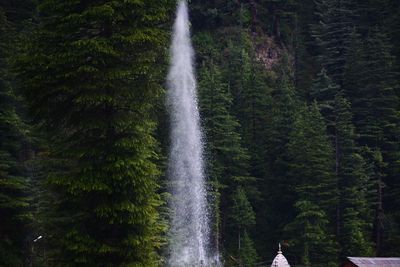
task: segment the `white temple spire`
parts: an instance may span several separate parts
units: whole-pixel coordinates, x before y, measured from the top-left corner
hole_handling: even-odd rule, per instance
[[[290,266],[287,260],[284,256],[282,252],[281,242],[280,244],[279,242],[278,249],[279,249],[278,252],[277,256],[276,256],[271,265],[271,267],[290,267]]]

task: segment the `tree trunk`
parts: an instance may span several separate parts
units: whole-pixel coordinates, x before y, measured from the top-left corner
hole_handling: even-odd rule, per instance
[[[379,175],[378,182],[378,202],[376,214],[376,253],[378,256],[381,255],[382,239],[382,235],[384,219],[383,198],[383,192],[384,184],[381,178],[381,175]]]
[[[258,18],[257,5],[256,1],[254,0],[250,0],[251,16],[251,28],[253,33],[257,33]]]

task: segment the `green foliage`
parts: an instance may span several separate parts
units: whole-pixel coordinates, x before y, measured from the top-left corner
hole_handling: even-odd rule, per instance
[[[287,184],[290,184],[288,173],[288,156],[287,152],[290,135],[292,131],[298,106],[298,100],[292,84],[287,76],[283,75],[271,94],[271,108],[268,114],[268,119],[265,126],[266,127],[265,136],[266,143],[264,163],[266,171],[263,179],[259,181],[259,186],[263,197],[262,206],[258,214],[258,220],[261,225],[268,225],[269,227],[258,229],[265,238],[270,238],[271,246],[267,248],[273,251],[277,241],[282,239],[283,226],[292,220],[290,213],[282,213],[281,210],[290,210],[295,200],[292,188]]]
[[[370,204],[368,201],[368,190],[372,188],[371,181],[372,177],[368,177],[366,163],[355,143],[356,136],[354,127],[352,124],[352,118],[350,104],[341,94],[338,94],[335,99],[334,111],[335,117],[336,146],[337,166],[337,173],[339,181],[340,200],[339,209],[339,238],[342,249],[342,256],[351,255],[373,256],[373,247],[369,237],[372,227],[372,212]]]
[[[268,136],[265,137],[268,141],[268,155],[270,164],[278,164],[281,157],[283,157],[286,151],[289,140],[289,136],[293,129],[293,125],[298,107],[297,98],[293,85],[289,80],[287,76],[283,75],[279,84],[272,93],[271,114],[268,123]]]
[[[334,156],[332,148],[326,132],[326,128],[323,117],[320,113],[316,103],[311,106],[306,106],[299,110],[299,113],[294,123],[288,146],[289,171],[288,172],[290,179],[287,185],[292,187],[292,191],[297,195],[294,204],[298,211],[297,215],[286,227],[294,245],[297,257],[301,255],[301,263],[307,266],[332,266],[336,265],[336,260],[337,247],[336,242],[333,238],[334,220],[338,203],[337,179],[334,174]],[[303,233],[299,237],[299,233]]]
[[[252,207],[250,203],[247,198],[246,194],[243,188],[242,187],[238,187],[235,192],[233,196],[233,203],[232,207],[231,216],[232,219],[234,224],[238,226],[240,228],[247,228],[255,224],[255,215]]]
[[[337,247],[334,241],[333,235],[329,233],[328,227],[329,221],[326,214],[324,212],[318,205],[308,200],[300,200],[294,204],[297,211],[297,214],[293,221],[284,228],[293,238],[289,242],[295,247],[292,249],[296,251],[296,257],[300,257],[301,264],[305,266],[337,266],[335,257],[337,249]]]
[[[204,126],[207,169],[211,191],[213,222],[213,246],[220,250],[228,265],[254,266],[258,259],[256,251],[263,251],[259,261],[271,261],[276,243],[286,236],[290,241],[286,252],[291,265],[322,266],[337,266],[344,256],[398,256],[400,243],[400,147],[399,74],[400,67],[399,0],[368,1],[356,0],[280,0],[210,1],[190,0],[190,4],[199,82],[199,103]],[[156,266],[162,263],[157,253],[165,241],[161,236],[165,225],[158,213],[165,182],[157,179],[165,164],[166,156],[157,144],[168,147],[167,121],[164,107],[161,86],[167,65],[164,60],[168,45],[167,33],[176,1],[106,1],[17,0],[0,2],[0,65],[0,265],[19,266],[30,261],[39,266]],[[44,239],[34,245],[35,260],[27,252],[33,235],[44,233]],[[31,109],[25,120],[23,105],[15,85],[19,86]],[[273,63],[265,64],[269,47],[274,49]],[[14,79],[11,66],[16,54],[20,55]],[[35,128],[29,128],[24,122],[34,118]],[[152,135],[157,128],[156,140]]]
[[[255,267],[258,261],[258,256],[256,251],[254,247],[254,243],[253,243],[246,230],[243,235],[241,247],[239,252],[240,254],[240,261],[242,265],[250,267]]]
[[[306,199],[314,203],[319,203],[319,205],[331,220],[336,211],[338,194],[336,185],[337,181],[334,172],[334,152],[327,135],[325,123],[316,103],[311,106],[303,108],[299,110],[299,114],[293,126],[293,130],[290,136],[290,141],[288,145],[289,173],[290,181],[299,199]]]
[[[238,240],[238,254],[240,257],[239,261],[246,266],[254,266],[257,261],[257,253],[254,247],[253,241],[252,241],[247,232],[249,228],[255,224],[255,214],[243,188],[238,186],[232,198],[233,205],[231,208],[231,212],[230,216],[232,220],[233,225],[237,228]]]
[[[26,241],[28,233],[27,226],[30,217],[29,210],[28,180],[26,171],[23,164],[24,159],[23,146],[27,144],[27,128],[17,112],[18,102],[10,82],[10,74],[8,61],[11,54],[10,50],[14,33],[2,9],[0,9],[0,215],[1,219],[0,226],[0,266],[18,266],[23,264],[23,257],[27,247]]]
[[[318,73],[316,79],[314,79],[313,83],[310,89],[310,95],[311,99],[317,102],[320,108],[321,112],[326,119],[328,124],[328,126],[332,126],[333,116],[333,109],[335,97],[339,90],[339,86],[333,83],[331,79],[328,77],[325,69],[322,69],[320,73]]]
[[[349,47],[349,42],[357,11],[356,6],[357,4],[355,0],[316,0],[316,10],[315,14],[317,19],[312,28],[313,37],[318,46],[319,49],[317,57],[319,64],[326,70],[329,77],[331,77],[334,82],[340,86],[343,86],[344,70],[347,58]]]
[[[354,123],[359,134],[357,141],[361,146],[367,146],[373,150],[381,152],[383,165],[380,169],[381,174],[375,174],[377,184],[384,182],[386,187],[384,195],[384,200],[387,206],[385,210],[387,213],[396,212],[398,205],[398,190],[399,150],[398,137],[400,133],[399,124],[399,116],[398,75],[393,65],[394,59],[390,52],[392,48],[389,40],[385,33],[378,28],[372,28],[368,34],[367,40],[361,45],[356,37],[352,51],[352,61],[356,63],[348,67],[347,73],[349,84],[347,91],[352,104],[354,116]],[[382,230],[375,233],[375,240],[379,251],[388,251],[380,245],[384,226],[377,226],[383,223],[375,221],[375,227]],[[380,190],[376,190],[377,195],[381,194]],[[376,217],[382,217],[382,215]]]
[[[199,76],[200,105],[204,119],[208,146],[213,166],[210,171],[214,173],[213,177],[218,177],[223,185],[244,184],[252,179],[248,173],[248,163],[249,157],[246,150],[242,146],[241,136],[238,132],[240,125],[236,118],[230,112],[233,100],[228,90],[227,84],[223,82],[222,74],[217,65],[210,59],[203,61],[203,66],[200,71]]]
[[[50,260],[57,266],[105,266],[109,265],[128,266],[156,266],[160,262],[156,251],[161,245],[160,234],[164,226],[160,224],[157,208],[162,202],[156,192],[158,171],[154,163],[156,142],[152,136],[154,125],[151,108],[160,91],[159,83],[160,71],[156,63],[163,54],[162,45],[165,41],[166,32],[157,26],[164,22],[172,2],[166,1],[129,1],[119,2],[49,1],[40,3],[40,24],[32,39],[27,53],[21,57],[19,64],[21,87],[29,103],[30,109],[36,120],[44,125],[49,137],[49,169],[47,177],[48,189],[52,191],[52,202],[48,240]]]
[[[231,113],[233,103],[233,99],[228,89],[228,86],[217,64],[219,59],[218,48],[213,44],[215,43],[211,35],[202,33],[197,35],[195,39],[197,45],[201,47],[199,50],[199,57],[202,62],[202,66],[199,72],[199,89],[201,114],[204,120],[205,132],[207,137],[206,142],[208,165],[208,172],[209,178],[213,185],[214,191],[214,209],[216,245],[227,253],[231,253],[230,244],[236,239],[236,235],[232,235],[230,228],[237,229],[237,225],[229,225],[229,208],[232,204],[232,196],[235,190],[238,185],[245,187],[247,191],[255,192],[253,185],[254,178],[249,175],[249,158],[247,150],[243,148],[241,135],[239,133],[240,125],[237,119]],[[220,236],[224,237],[223,242],[220,243]]]

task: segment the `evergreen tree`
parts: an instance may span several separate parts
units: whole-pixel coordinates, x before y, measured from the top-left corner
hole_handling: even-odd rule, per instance
[[[241,262],[240,263],[244,266],[253,267],[257,266],[258,258],[257,251],[255,250],[255,246],[253,241],[250,237],[246,230],[244,232],[242,240],[241,248],[239,252],[240,254],[240,258]]]
[[[235,192],[232,199],[233,201],[232,206],[231,217],[233,221],[234,224],[240,229],[248,229],[250,226],[255,224],[255,214],[243,188],[239,186],[235,191]],[[240,234],[240,231],[237,233]]]
[[[294,246],[295,256],[301,264],[307,267],[314,266],[319,267],[332,266],[337,266],[336,259],[336,246],[333,235],[329,233],[328,227],[329,221],[324,211],[316,204],[308,200],[299,200],[295,205],[297,212],[295,219],[284,228],[292,238],[288,241]]]
[[[255,223],[255,214],[243,188],[239,186],[234,193],[232,200],[231,215],[232,223],[237,229],[237,233],[238,255],[240,255],[239,262],[245,266],[254,264],[257,259],[257,255],[252,242],[247,232]]]
[[[29,211],[28,182],[26,171],[23,164],[24,163],[23,152],[24,146],[27,142],[27,128],[22,121],[17,112],[18,102],[10,83],[9,63],[8,63],[13,32],[11,26],[6,17],[2,9],[0,9],[0,219],[0,266],[22,266],[27,248],[26,237],[28,234]]]
[[[153,162],[155,158],[154,149],[156,143],[151,133],[154,127],[151,110],[159,91],[159,71],[157,67],[166,35],[163,29],[158,26],[165,21],[173,1],[126,1],[122,2],[108,1],[57,1],[47,0],[40,3],[40,24],[32,39],[27,53],[20,58],[19,67],[21,87],[27,99],[34,118],[43,125],[48,135],[50,168],[47,178],[48,189],[52,190],[52,209],[49,217],[51,230],[47,237],[52,264],[56,266],[157,266],[159,261],[156,250],[161,244],[159,235],[162,227],[159,222],[157,208],[160,204],[160,197],[156,194],[158,170]]]
[[[316,102],[310,108],[306,107],[301,110],[293,126],[293,130],[290,136],[290,141],[288,145],[289,171],[290,181],[295,183],[294,190],[300,195],[302,194],[307,195],[307,199],[315,203],[319,202],[319,205],[327,215],[331,223],[336,211],[338,197],[337,186],[337,181],[334,172],[334,152],[327,136],[325,123]]]
[[[296,88],[300,95],[306,98],[309,96],[309,89],[314,78],[315,74],[318,69],[315,60],[316,56],[315,53],[318,52],[318,45],[314,42],[314,38],[312,36],[312,26],[315,22],[315,0],[303,0],[305,1],[298,2],[295,9],[295,21],[293,29],[294,47],[293,46],[294,54],[294,62],[295,80]]]
[[[268,135],[266,138],[268,143],[267,148],[268,152],[267,157],[267,162],[270,162],[272,170],[275,165],[279,165],[279,159],[285,155],[290,136],[298,109],[298,100],[293,86],[286,74],[283,74],[277,87],[272,92],[271,109],[267,127]]]
[[[287,227],[292,228],[305,228],[304,232],[306,236],[304,240],[298,239],[293,242],[297,245],[297,252],[302,246],[303,264],[315,266],[328,266],[337,264],[337,250],[336,241],[332,239],[334,231],[334,224],[338,202],[337,180],[334,171],[334,156],[331,144],[326,133],[326,127],[322,116],[320,113],[316,103],[309,107],[305,107],[301,109],[295,121],[288,146],[288,157],[289,161],[288,168],[289,181],[286,186],[291,186],[296,198],[295,203],[298,209],[298,214]],[[307,242],[321,242],[326,242],[324,251],[319,251],[317,256],[311,256],[310,253],[314,253],[315,249],[311,247],[307,247]],[[315,224],[319,225],[320,229],[316,228],[316,232],[312,233],[308,236],[309,227]]]
[[[350,35],[355,24],[357,15],[356,12],[356,8],[357,4],[355,0],[316,0],[316,14],[317,20],[315,24],[313,24],[312,31],[314,39],[317,43],[319,48],[317,59],[319,63],[327,72],[328,76],[332,78],[333,82],[340,86],[343,86],[344,70],[349,48]]]
[[[361,36],[358,32],[356,28],[353,28],[350,37],[349,46],[349,50],[345,67],[344,79],[344,83],[342,88],[345,96],[349,98],[350,102],[353,103],[353,97],[356,93],[359,87],[363,87],[359,80],[360,76],[360,71],[362,74],[364,66],[363,59],[364,55],[363,42]]]
[[[356,138],[354,126],[352,124],[352,118],[350,104],[340,93],[335,97],[335,104],[334,111],[335,117],[337,168],[337,173],[339,181],[340,201],[338,213],[338,232],[342,250],[342,256],[350,255],[369,256],[373,255],[373,247],[370,238],[372,230],[372,212],[371,214],[372,203],[368,203],[368,192],[372,187],[370,183],[370,178],[366,172],[366,163],[362,157],[359,150],[356,146],[355,141]]]
[[[191,21],[193,22],[194,27],[198,30],[211,30],[217,28],[233,26],[237,25],[241,18],[241,3],[233,1],[216,0],[210,1],[192,0],[190,5],[192,17]]]
[[[263,255],[263,261],[272,259],[276,241],[288,235],[290,248],[287,252],[291,263],[301,263],[307,266],[336,266],[338,258],[346,256],[400,256],[400,141],[399,81],[400,59],[400,2],[396,0],[274,0],[212,1],[190,0],[190,7],[199,79],[199,103],[204,126],[207,173],[210,183],[211,213],[215,216],[212,239],[229,265],[255,266],[258,251],[271,252]],[[168,142],[168,120],[160,86],[163,72],[167,66],[163,60],[168,43],[165,29],[176,0],[114,1],[9,0],[0,3],[0,44],[0,266],[11,266],[27,265],[50,266],[155,266],[160,263],[156,251],[165,242],[160,237],[164,220],[157,215],[157,208],[162,202],[156,191],[164,191],[164,181],[158,186],[156,165],[164,167]],[[36,123],[34,128],[26,126],[24,106],[15,85],[20,85]],[[273,67],[260,62],[268,48],[274,49]],[[19,53],[18,78],[13,78],[12,60]],[[151,134],[157,128],[155,138],[162,144],[160,150]],[[310,108],[298,104],[303,102],[314,103]],[[32,245],[38,235],[45,237]],[[36,18],[35,5],[40,5]],[[27,45],[27,52],[19,52]]]
[[[24,30],[32,17],[35,10],[36,5],[35,1],[31,0],[9,0],[5,1],[1,1],[0,7],[4,12],[7,19],[13,26],[14,30],[20,31]]]
[[[355,87],[346,90],[351,100],[354,114],[354,121],[359,137],[357,140],[361,146],[367,146],[372,150],[382,153],[383,165],[382,170],[382,175],[375,174],[375,178],[379,176],[386,185],[386,189],[383,191],[384,197],[383,199],[386,212],[390,213],[397,210],[398,204],[398,183],[399,157],[400,159],[398,137],[400,133],[399,103],[397,74],[393,65],[394,59],[391,53],[391,48],[389,39],[380,29],[375,28],[370,31],[367,40],[362,47],[362,50],[356,49],[354,53],[360,58],[359,64],[349,70],[348,76],[353,80],[358,81],[350,84]],[[378,251],[387,251],[379,245],[381,241],[377,241]],[[382,236],[383,233],[379,233],[378,236]],[[376,191],[379,195],[380,190]]]
[[[296,0],[248,0],[252,8],[252,12],[253,16],[257,16],[257,21],[264,23],[259,26],[266,29],[269,35],[275,37],[277,41],[287,44],[291,46],[292,45],[293,37],[292,37],[296,22],[295,9],[298,8],[299,4]]]
[[[233,115],[230,112],[233,100],[227,85],[223,80],[222,74],[215,62],[218,58],[218,50],[213,44],[213,38],[209,35],[199,34],[196,39],[202,36],[202,48],[199,52],[199,56],[202,60],[202,66],[199,73],[199,90],[201,113],[204,120],[205,131],[207,137],[208,173],[215,189],[213,198],[214,200],[215,219],[216,223],[215,228],[216,246],[227,249],[227,253],[232,253],[229,244],[236,240],[236,236],[233,236],[229,228],[228,217],[233,195],[238,185],[243,186],[247,192],[252,192],[253,195],[257,194],[253,184],[254,178],[249,175],[249,158],[247,150],[243,148],[241,136],[238,132],[240,125]],[[223,244],[218,240],[224,240]]]
[[[314,79],[313,83],[310,89],[310,94],[311,100],[316,101],[319,105],[322,114],[325,118],[327,123],[328,129],[333,127],[333,108],[335,99],[335,95],[339,92],[339,86],[333,83],[331,79],[328,77],[325,69],[322,69],[317,75],[316,79]],[[330,132],[333,132],[332,128]]]
[[[248,168],[249,157],[246,150],[242,146],[242,139],[238,131],[241,126],[234,116],[230,112],[232,106],[233,100],[227,85],[223,80],[222,73],[212,59],[205,59],[199,74],[199,88],[200,104],[206,130],[207,141],[211,158],[213,163],[211,170],[214,174],[213,176],[221,178],[221,183],[228,186],[234,184],[240,184],[244,185],[254,178],[249,177]]]
[[[250,64],[249,75],[245,79],[244,90],[240,100],[240,104],[238,107],[238,115],[242,128],[242,135],[246,145],[249,149],[251,160],[251,174],[256,177],[262,177],[265,172],[264,158],[266,153],[268,153],[264,136],[266,136],[267,114],[270,108],[271,99],[270,98],[271,92],[265,73],[264,67],[254,59],[255,55],[251,55],[252,60]]]
[[[259,187],[261,191],[263,199],[262,206],[255,208],[258,215],[258,221],[260,225],[267,225],[270,227],[260,227],[257,230],[263,238],[269,240],[270,247],[264,248],[273,251],[277,240],[281,240],[283,227],[292,219],[290,213],[282,213],[281,210],[291,210],[295,200],[292,189],[288,184],[290,184],[287,173],[289,161],[287,152],[290,135],[292,131],[298,106],[298,100],[292,84],[286,75],[282,75],[281,79],[276,87],[272,92],[271,109],[268,113],[268,119],[265,132],[266,146],[266,150],[264,154],[265,168],[265,176],[259,180]]]

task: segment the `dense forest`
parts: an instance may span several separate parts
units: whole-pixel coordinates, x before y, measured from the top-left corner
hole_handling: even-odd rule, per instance
[[[212,245],[219,250],[225,266],[268,266],[275,255],[279,241],[291,265],[321,267],[338,266],[346,256],[400,256],[400,1],[394,0],[190,0],[189,4],[196,59],[200,112],[204,131],[207,172],[212,218]],[[169,127],[165,100],[168,51],[176,1],[168,0],[1,0],[0,5],[0,266],[162,266],[165,262],[168,222],[166,162],[169,144]]]

